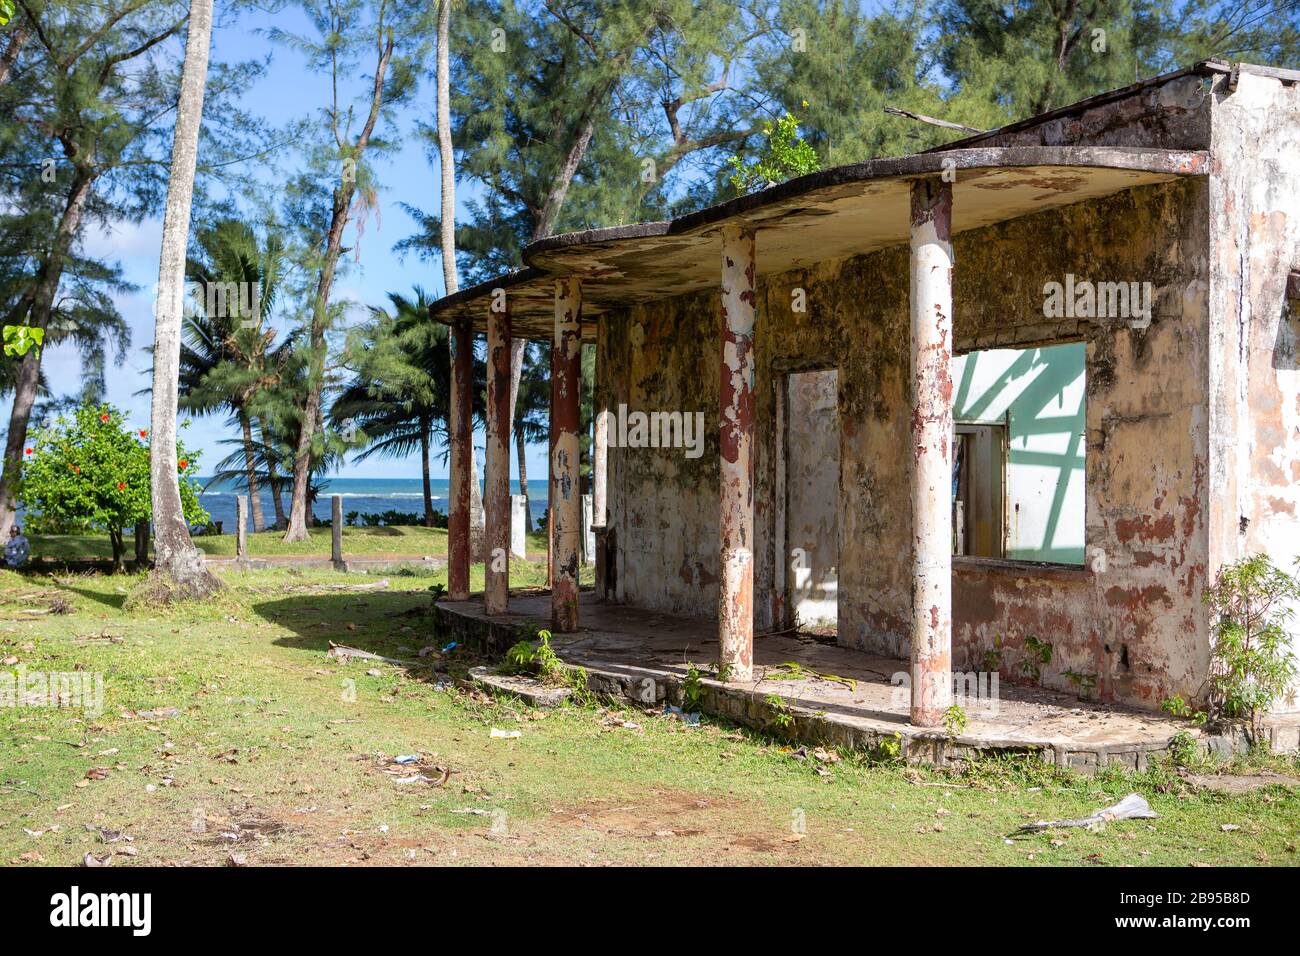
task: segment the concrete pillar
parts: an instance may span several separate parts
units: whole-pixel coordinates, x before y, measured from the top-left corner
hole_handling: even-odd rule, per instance
[[[913,541],[911,655],[911,723],[924,727],[939,726],[952,700],[951,655],[951,589],[952,575],[951,446],[953,427],[951,366],[952,350],[952,304],[951,185],[936,178],[914,181],[911,191],[911,366],[912,388],[911,497]]]
[[[578,629],[580,511],[579,450],[581,358],[581,283],[578,278],[569,277],[556,279],[554,337],[552,345],[552,385],[550,495],[552,506],[550,521],[551,558],[552,628],[556,633],[570,633]]]
[[[593,558],[595,569],[595,590],[598,597],[603,599],[606,591],[606,529],[608,518],[607,492],[609,415],[608,409],[602,408],[596,412],[592,457],[593,461],[593,509],[592,532],[594,545]],[[597,352],[597,382],[601,382],[602,374],[600,367],[600,348]]]
[[[593,525],[593,495],[585,493],[582,497],[582,563],[589,566],[593,564],[595,559],[595,531]]]
[[[595,423],[592,453],[592,473],[593,525],[598,528],[604,528],[607,523],[607,488],[609,413],[608,409],[599,409],[595,417]]]
[[[343,500],[341,495],[331,495],[332,512],[331,525],[332,553],[332,559],[335,569],[340,570],[345,569],[342,546],[343,526]]]
[[[448,598],[457,601],[468,600],[470,591],[469,576],[471,543],[471,483],[475,480],[471,470],[472,427],[473,339],[472,326],[468,320],[460,319],[453,324],[451,331],[452,360],[450,410],[450,479],[448,525]]]
[[[247,495],[238,495],[236,502],[237,513],[236,518],[236,557],[241,560],[247,558],[247,524],[249,504]]]
[[[753,468],[754,407],[753,394],[754,371],[753,338],[755,319],[755,233],[750,226],[727,225],[722,228],[721,252],[720,447],[720,494],[719,661],[729,666],[731,680],[744,681],[752,679],[753,605]]]
[[[511,495],[511,527],[510,550],[512,555],[521,559],[526,558],[527,498],[522,495]]]
[[[508,613],[509,591],[509,545],[510,525],[509,478],[511,411],[509,406],[510,380],[511,319],[506,295],[494,295],[490,301],[487,324],[488,373],[487,382],[487,437],[484,499],[485,521],[485,610],[490,616]]]

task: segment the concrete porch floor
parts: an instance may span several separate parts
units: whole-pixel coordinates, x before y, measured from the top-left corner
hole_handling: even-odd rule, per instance
[[[908,722],[908,694],[890,683],[892,674],[908,671],[907,661],[873,656],[792,634],[754,638],[755,681],[725,684],[705,679],[703,711],[771,731],[783,706],[768,695],[779,695],[793,720],[786,732],[795,740],[871,749],[896,741],[909,760],[942,764],[983,752],[1037,752],[1050,762],[1089,772],[1113,763],[1141,770],[1150,755],[1166,751],[1173,735],[1184,730],[1206,748],[1226,755],[1242,748],[1244,739],[1208,734],[1186,721],[1078,699],[1059,692],[1001,681],[995,707],[983,701],[966,701],[968,724],[960,734],[915,727]],[[586,668],[592,690],[623,695],[642,705],[682,704],[682,683],[691,662],[703,669],[716,658],[716,621],[686,618],[597,601],[589,591],[581,594],[581,632],[553,637],[552,644],[563,661]],[[549,626],[550,598],[544,591],[513,594],[510,615],[488,618],[480,598],[438,604],[439,622],[447,631],[496,655],[519,639],[518,628]],[[850,679],[855,686],[816,678],[766,677],[767,673],[787,660],[797,662],[803,669]],[[1295,749],[1297,726],[1291,721],[1274,728],[1274,749]]]

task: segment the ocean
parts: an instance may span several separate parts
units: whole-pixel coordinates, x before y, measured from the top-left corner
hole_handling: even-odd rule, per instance
[[[368,479],[335,477],[327,479],[320,495],[313,505],[314,516],[328,521],[332,513],[331,495],[338,494],[343,497],[344,518],[351,512],[381,514],[390,510],[423,516],[422,479]],[[200,494],[200,501],[214,522],[221,522],[223,533],[234,534],[236,521],[236,497],[244,491],[228,484],[210,483],[212,478],[198,478],[200,484],[208,489]],[[530,482],[530,510],[535,522],[544,515],[546,504],[545,482]],[[434,478],[431,482],[434,509],[445,513],[448,509],[449,480]],[[273,525],[275,512],[269,491],[262,489],[261,497],[264,517],[268,526]],[[287,514],[289,506],[289,496],[287,491],[281,496]],[[512,482],[511,493],[518,493],[517,482]]]

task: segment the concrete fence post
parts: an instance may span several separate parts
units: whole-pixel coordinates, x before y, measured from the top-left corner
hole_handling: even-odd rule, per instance
[[[245,495],[238,495],[236,502],[236,558],[242,560],[247,558],[247,523],[249,507],[249,498]]]
[[[511,538],[510,551],[512,556],[522,559],[526,559],[527,498],[522,495],[512,495],[511,500]]]
[[[343,524],[343,508],[342,495],[332,495],[332,524],[331,528],[332,546],[332,561],[336,570],[345,570],[342,546]]]

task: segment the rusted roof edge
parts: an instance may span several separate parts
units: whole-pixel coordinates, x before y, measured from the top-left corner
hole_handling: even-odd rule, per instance
[[[524,268],[471,286],[437,300],[430,305],[430,315],[434,317],[448,309],[471,302],[484,295],[489,295],[497,288],[508,288],[548,277],[548,273],[542,270],[530,268]]]
[[[587,245],[600,245],[699,232],[786,200],[847,184],[943,173],[947,171],[1036,166],[1127,169],[1181,176],[1205,175],[1208,171],[1208,153],[1198,150],[1174,150],[1151,148],[1082,146],[1021,146],[1013,147],[949,148],[901,157],[887,157],[825,169],[668,221],[647,222],[557,235],[533,242],[522,251],[526,268],[478,284],[437,300],[430,307],[431,317],[489,294],[496,288],[507,288],[547,278],[555,273],[533,264],[537,255]]]
[[[538,254],[577,246],[692,233],[801,195],[856,182],[935,174],[950,170],[1033,166],[1094,167],[1128,169],[1177,175],[1205,175],[1209,167],[1205,151],[1123,147],[1065,146],[1021,146],[950,150],[883,158],[829,168],[671,220],[604,228],[557,235],[538,240],[524,248],[523,260],[531,266]]]
[[[925,151],[931,153],[966,147],[990,138],[1031,128],[1062,117],[1068,116],[1132,96],[1154,86],[1158,86],[1189,76],[1229,75],[1233,68],[1231,64],[1222,60],[1212,58],[1196,62],[1190,67],[1148,78],[1118,89],[1108,91],[981,133],[974,134]]]

